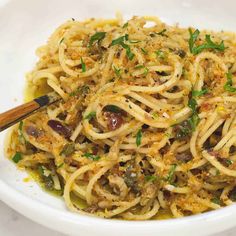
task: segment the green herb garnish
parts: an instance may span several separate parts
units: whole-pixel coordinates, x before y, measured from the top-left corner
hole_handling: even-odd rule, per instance
[[[193,53],[193,51],[194,45],[200,33],[200,32],[197,28],[193,33],[191,29],[189,29],[190,36],[189,41],[189,48],[191,53]]]
[[[188,103],[188,105],[191,109],[192,111],[192,115],[188,120],[189,123],[193,131],[195,131],[196,127],[198,124],[200,120],[200,119],[197,113],[197,101],[193,98],[191,98]]]
[[[143,53],[143,54],[147,55],[148,54],[147,50],[146,50],[143,48],[141,48],[141,50]]]
[[[232,87],[232,73],[228,72],[227,74],[226,72],[227,81],[224,86],[224,90],[228,91],[229,92],[236,92],[236,88]]]
[[[38,169],[39,174],[43,176],[44,174],[44,170],[42,165],[40,165],[39,164]]]
[[[197,102],[194,98],[192,98],[188,101],[188,105],[192,110],[194,114],[196,112]]]
[[[146,66],[144,69],[144,73],[142,73],[146,76],[148,74],[149,70]]]
[[[118,78],[121,78],[121,68],[116,68],[113,64],[113,69],[115,73]]]
[[[137,65],[133,68],[138,69],[142,69],[143,67],[144,71],[143,74],[146,75],[148,74],[149,70],[148,68],[143,65]]]
[[[62,163],[58,165],[57,168],[57,169],[61,168],[64,164],[65,163]]]
[[[137,132],[136,139],[136,143],[137,147],[141,145],[142,135],[142,130],[141,129]]]
[[[133,68],[138,69],[140,69],[146,67],[143,65],[137,65]]]
[[[205,49],[212,49],[216,50],[221,51],[225,50],[224,42],[222,40],[220,44],[218,44],[214,43],[211,39],[211,36],[209,35],[205,35],[205,43],[202,44],[198,46],[195,46],[195,43],[200,33],[200,31],[198,29],[193,32],[191,31],[193,30],[189,29],[190,36],[189,41],[189,48],[191,53],[195,55],[201,52]]]
[[[155,34],[163,36],[168,36],[164,33],[168,30],[167,29],[163,29],[162,31],[155,33]]]
[[[82,72],[85,72],[86,70],[86,66],[84,62],[82,56],[81,59]]]
[[[95,33],[95,34],[91,36],[89,43],[89,47],[91,47],[96,41],[99,42],[103,39],[105,38],[106,34],[106,32],[99,32]]]
[[[159,50],[155,51],[155,52],[157,56],[158,57],[162,59],[166,58],[165,57],[165,55],[163,51]]]
[[[64,41],[64,37],[60,39],[62,40],[59,41],[59,45],[60,44]]]
[[[20,121],[18,129],[19,137],[19,139],[22,144],[25,144],[26,142],[26,140],[23,134],[23,121]]]
[[[234,161],[227,159],[225,160],[227,161],[225,161],[228,166],[234,163],[232,162]]]
[[[153,182],[157,180],[157,176],[152,175],[149,175],[145,176],[145,181],[150,182],[148,181]]]
[[[130,46],[125,43],[126,40],[127,42],[128,38],[128,34],[125,34],[125,35],[118,38],[112,41],[111,46],[119,45],[123,47],[125,50],[126,48],[126,54],[129,60],[132,60],[134,58],[134,54],[131,51]]]
[[[204,89],[200,90],[193,90],[192,93],[192,97],[199,97],[206,94],[207,92],[208,94],[208,90],[207,89]]]
[[[69,94],[69,96],[75,96],[79,94],[83,95],[87,94],[90,88],[86,85],[82,85],[84,86],[78,88],[74,91]]]
[[[155,37],[157,35],[168,37],[168,36],[164,33],[168,30],[164,29],[159,32],[154,32],[150,34],[151,37]]]
[[[189,123],[191,127],[192,131],[195,131],[197,126],[200,121],[200,119],[197,113],[194,113],[189,119]]]
[[[219,198],[215,197],[212,199],[211,198],[211,202],[212,202],[216,204],[221,205],[221,200]]]
[[[83,156],[93,161],[98,161],[100,158],[101,157],[97,155],[93,155],[92,153],[85,153]]]
[[[113,40],[112,41],[111,46],[120,45],[123,43],[125,43],[123,42],[128,40],[128,34],[125,34],[125,35]]]
[[[132,60],[134,57],[134,55],[131,51],[130,47],[126,44],[122,43],[121,45],[125,50],[126,48],[126,54],[129,60]]]
[[[21,159],[22,161],[22,154],[20,152],[16,152],[14,156],[13,155],[12,160],[16,163],[18,163]]]
[[[91,112],[85,116],[84,119],[85,119],[89,120],[95,117],[96,116],[96,112]]]
[[[64,145],[62,151],[61,150],[60,155],[67,156],[71,155],[75,150],[75,144],[73,143],[68,143]]]
[[[127,22],[121,27],[123,28],[127,28],[128,26],[128,22]]]
[[[129,43],[133,44],[141,42],[141,40],[129,40]]]
[[[172,164],[170,169],[166,178],[166,182],[167,180],[171,185],[173,183],[173,179],[174,173],[176,169],[177,165],[176,164]]]
[[[193,90],[192,93],[192,97],[188,102],[188,106],[190,107],[192,111],[192,115],[188,120],[188,122],[191,127],[192,131],[195,131],[196,127],[198,124],[200,120],[200,119],[197,113],[197,102],[195,98],[193,97],[199,97],[207,93],[209,91],[206,89],[202,89],[204,90]],[[191,133],[187,130],[185,130],[184,133],[188,134]],[[188,132],[185,132],[186,131]]]

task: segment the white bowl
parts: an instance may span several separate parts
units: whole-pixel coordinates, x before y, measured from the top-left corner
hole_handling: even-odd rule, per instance
[[[136,15],[157,15],[164,21],[171,24],[179,22],[183,27],[192,25],[201,28],[232,30],[236,29],[235,13],[236,5],[235,0],[195,0],[141,0],[99,0],[68,0],[64,1],[56,0],[18,0],[12,1],[0,0],[0,112],[21,103],[24,83],[24,74],[32,68],[36,60],[34,53],[35,49],[44,43],[56,27],[70,18],[82,19],[90,17],[114,17],[116,11],[120,10],[126,18]],[[44,192],[33,182],[23,182],[26,173],[17,170],[13,164],[4,157],[3,148],[5,132],[0,135],[1,142],[0,175],[0,199],[13,208],[29,218],[55,230],[65,233],[76,235],[96,236],[105,235],[119,236],[124,235],[146,235],[151,236],[164,235],[207,235],[236,226],[236,209],[235,205],[211,212],[185,218],[160,221],[137,222],[99,219],[69,212],[61,199],[56,198]]]

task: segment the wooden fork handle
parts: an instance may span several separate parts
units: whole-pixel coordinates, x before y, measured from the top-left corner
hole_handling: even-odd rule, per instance
[[[37,98],[32,101],[29,102],[21,105],[5,112],[0,114],[0,131],[2,131],[29,116],[41,108],[45,107],[61,99],[60,98],[56,93],[55,93],[53,92],[46,95]]]

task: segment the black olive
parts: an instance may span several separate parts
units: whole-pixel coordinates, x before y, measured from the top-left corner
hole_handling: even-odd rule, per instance
[[[58,118],[61,120],[65,120],[67,116],[67,112],[62,112],[58,114],[57,117]]]
[[[36,138],[38,138],[41,134],[42,136],[42,131],[41,131],[35,127],[33,126],[26,126],[25,129],[27,134]]]
[[[71,129],[67,126],[63,125],[60,121],[54,120],[49,120],[47,124],[56,132],[61,135],[62,135],[66,138],[69,138],[71,135]]]
[[[192,156],[191,152],[185,152],[181,153],[177,153],[175,157],[176,157],[177,160],[183,162],[187,162],[191,160],[192,160],[193,156]]]

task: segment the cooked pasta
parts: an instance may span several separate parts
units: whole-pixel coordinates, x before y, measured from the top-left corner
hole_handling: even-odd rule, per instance
[[[28,93],[30,99],[54,90],[61,97],[60,101],[33,115],[14,127],[6,154],[20,167],[37,174],[41,184],[47,189],[61,194],[69,210],[77,212],[84,212],[107,218],[117,218],[129,220],[138,220],[159,219],[164,213],[171,217],[181,217],[204,212],[232,204],[236,199],[236,75],[236,34],[223,32],[201,31],[191,28],[187,29],[165,24],[155,17],[134,17],[125,23],[119,15],[116,19],[105,20],[93,18],[82,22],[72,19],[57,28],[46,44],[37,50],[38,61],[35,68],[27,75]]]

